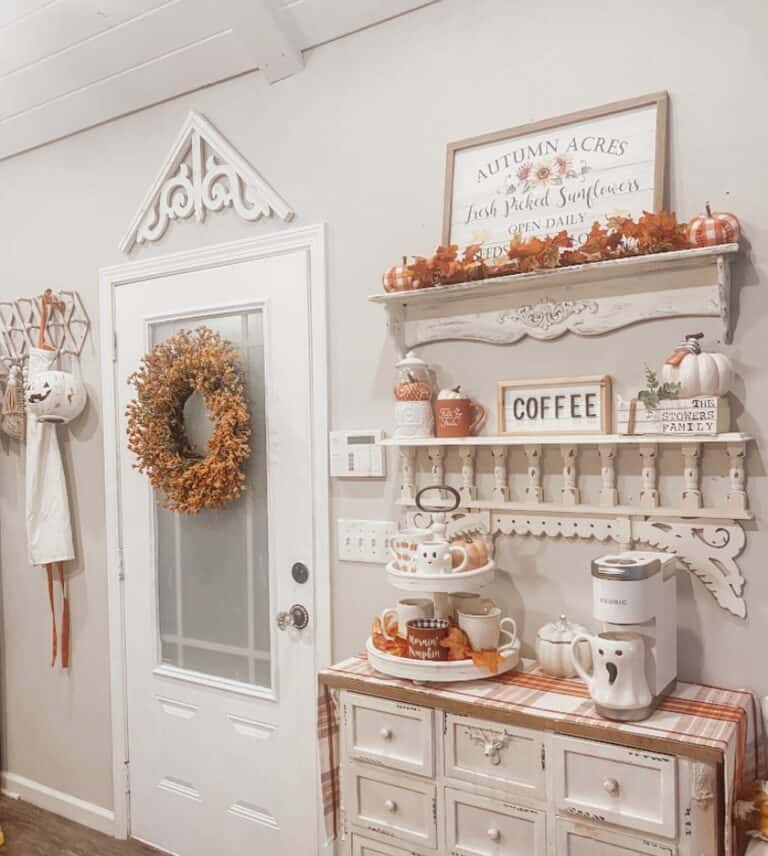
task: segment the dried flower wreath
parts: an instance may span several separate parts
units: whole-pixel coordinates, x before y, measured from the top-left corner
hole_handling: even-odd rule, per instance
[[[203,509],[220,508],[241,495],[245,488],[245,477],[242,468],[250,455],[250,415],[235,348],[217,333],[204,326],[193,332],[184,330],[159,344],[143,357],[141,367],[127,379],[136,388],[137,396],[127,407],[129,448],[137,457],[136,469],[147,474],[152,486],[166,495],[160,504],[174,511],[196,513]],[[184,405],[195,390],[201,395],[214,426],[207,444],[205,456],[195,450],[185,432]]]

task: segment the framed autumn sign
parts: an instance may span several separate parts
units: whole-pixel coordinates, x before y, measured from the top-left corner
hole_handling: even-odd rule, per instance
[[[447,152],[443,244],[481,245],[483,258],[491,260],[503,256],[512,239],[553,235],[564,230],[580,244],[596,220],[603,225],[613,216],[638,218],[644,210],[659,211],[663,206],[668,94],[661,92],[448,144]]]

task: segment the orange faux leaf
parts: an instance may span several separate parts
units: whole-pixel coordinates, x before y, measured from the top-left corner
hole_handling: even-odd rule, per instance
[[[474,665],[478,668],[487,668],[491,674],[497,674],[500,667],[503,661],[502,657],[496,649],[486,649],[479,652],[471,652],[471,658]]]
[[[440,646],[448,649],[449,653],[449,660],[461,660],[468,659],[471,653],[471,649],[468,638],[465,632],[458,627],[454,626],[450,628],[448,636],[439,642]]]
[[[469,264],[480,260],[480,256],[481,244],[471,244],[466,247],[463,252],[461,261],[465,264]]]

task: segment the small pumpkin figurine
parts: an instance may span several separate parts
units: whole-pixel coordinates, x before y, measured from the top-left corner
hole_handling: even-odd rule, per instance
[[[537,632],[536,647],[536,653],[539,666],[544,673],[553,677],[570,678],[577,676],[577,671],[574,665],[571,642],[577,635],[589,635],[587,629],[580,625],[569,622],[563,613],[557,622],[547,623]],[[586,667],[590,668],[591,658],[591,648],[585,643],[580,643],[580,656]]]
[[[688,240],[694,247],[715,246],[739,241],[740,235],[740,225],[738,220],[733,214],[725,212],[719,213],[712,213],[709,203],[706,203],[706,213],[693,218],[688,224]]]
[[[729,358],[723,354],[703,351],[700,341],[703,337],[703,333],[687,334],[685,339],[667,359],[662,368],[661,374],[663,382],[679,385],[679,396],[685,398],[701,396],[723,396],[729,391],[733,375],[733,369]]]
[[[402,265],[392,267],[385,271],[382,277],[382,282],[384,290],[389,293],[398,291],[409,290],[413,288],[413,274],[407,262],[407,257],[402,256]]]
[[[412,264],[407,264],[407,257],[403,256],[401,265],[391,267],[383,274],[382,283],[385,291],[389,293],[394,292],[414,290],[430,287],[434,284],[432,274],[426,259],[416,256]]]
[[[452,540],[451,545],[461,547],[466,551],[467,559],[466,564],[462,571],[472,571],[486,566],[490,559],[490,553],[488,545],[483,540],[468,538],[461,538]],[[453,556],[453,563],[454,568],[458,567],[461,563],[461,556]]]

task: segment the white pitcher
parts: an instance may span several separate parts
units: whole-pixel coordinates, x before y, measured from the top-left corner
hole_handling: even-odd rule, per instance
[[[646,652],[643,637],[635,633],[610,631],[593,636],[586,634],[577,634],[570,643],[574,665],[579,675],[586,683],[598,713],[605,718],[627,721],[636,721],[647,718],[652,711],[652,697],[645,672]],[[592,650],[593,672],[588,673],[580,658],[579,642],[588,642]]]

